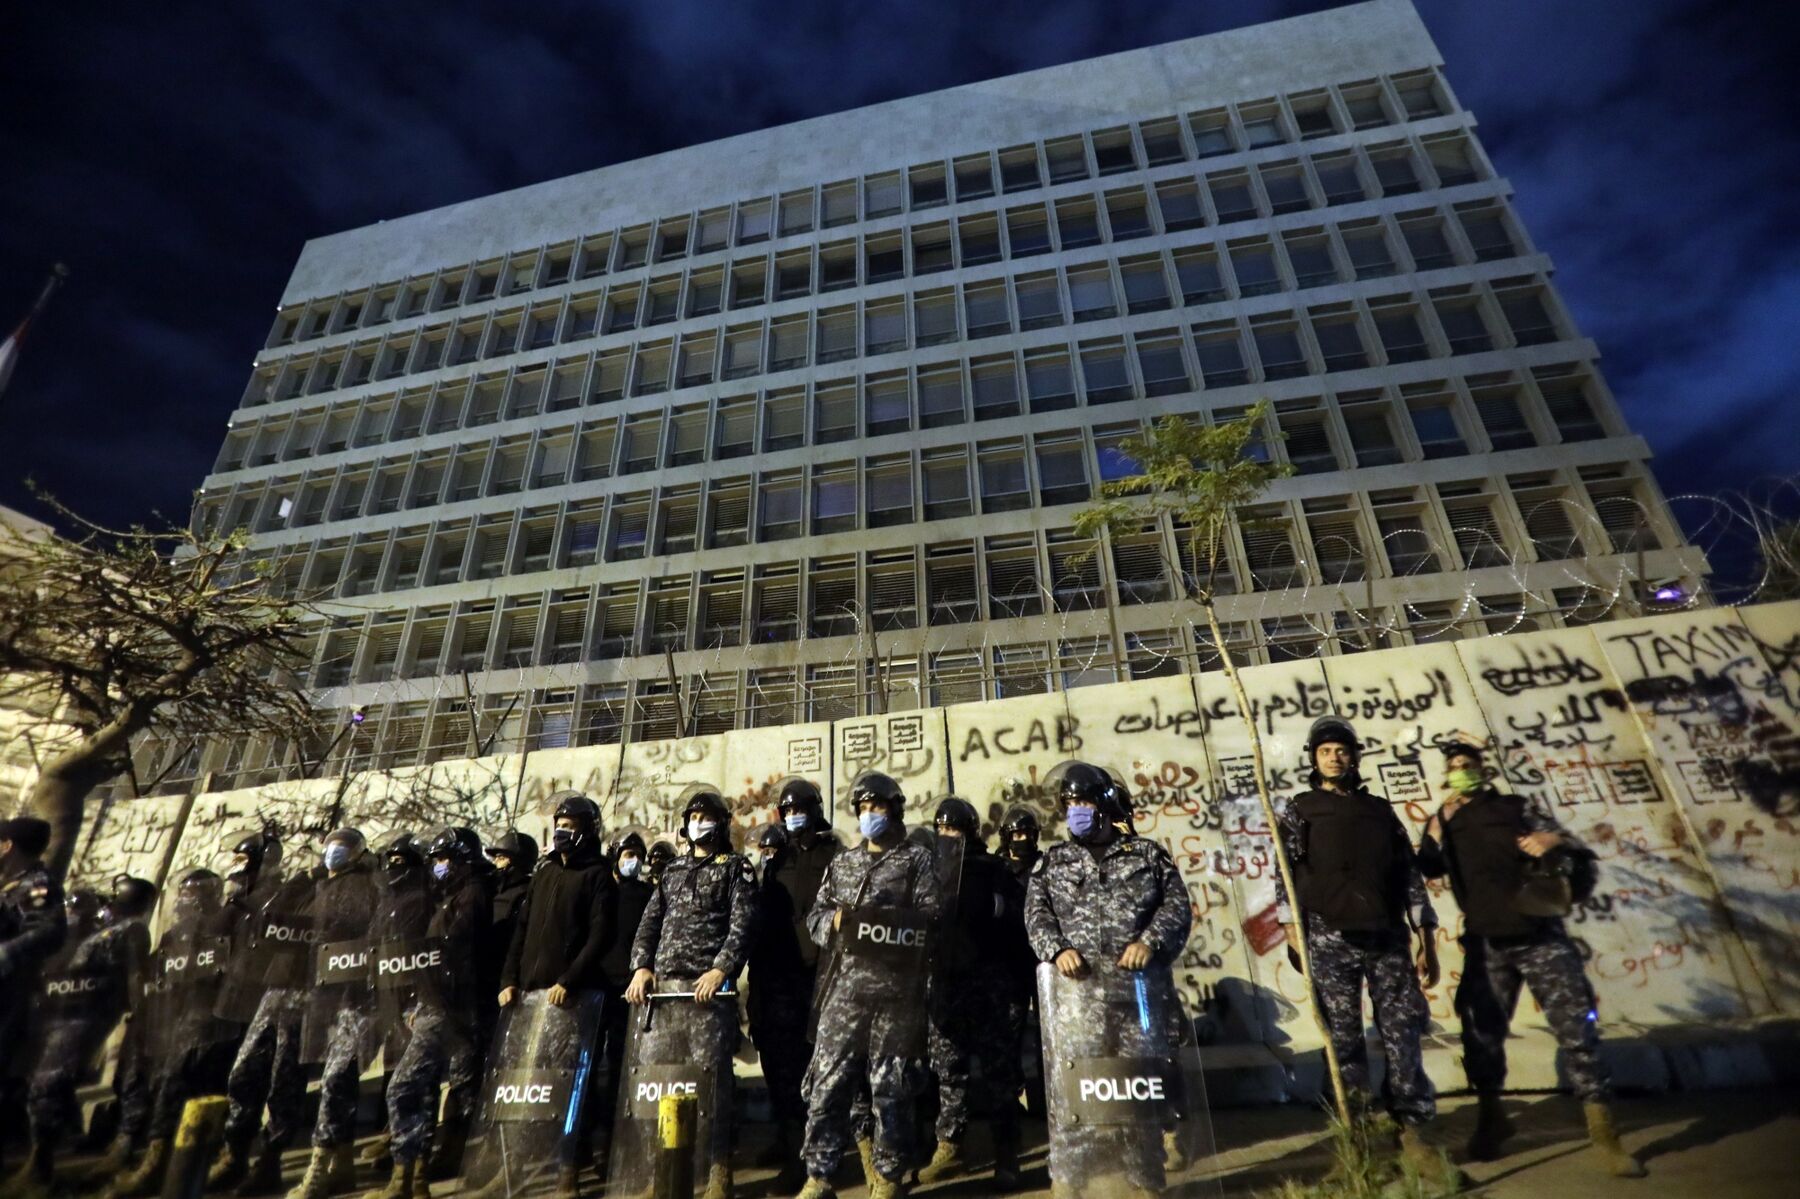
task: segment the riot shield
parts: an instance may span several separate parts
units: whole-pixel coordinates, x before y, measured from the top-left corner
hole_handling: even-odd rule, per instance
[[[660,1145],[657,1121],[660,1100],[668,1095],[692,1096],[696,1101],[692,1172],[699,1189],[713,1172],[728,1167],[731,1143],[733,1100],[732,1058],[738,1031],[737,995],[726,989],[707,1005],[696,1004],[692,997],[693,979],[659,979],[650,1004],[630,1009],[609,1163],[608,1195],[618,1196],[650,1195],[655,1179]]]
[[[1053,1186],[1073,1196],[1198,1196],[1219,1194],[1209,1113],[1192,1019],[1184,1010],[1168,967],[1157,963],[1140,972],[1126,971],[1109,962],[1089,962],[1086,976],[1067,980],[1048,962],[1038,967],[1038,987],[1049,1132],[1049,1170]]]
[[[833,1039],[876,1057],[921,1058],[926,1044],[927,988],[934,944],[942,928],[910,905],[911,866],[907,864],[900,846],[865,861],[847,856],[866,852],[853,849],[837,860],[854,862],[865,870],[832,938],[829,953],[818,975],[813,1011],[815,1038],[830,1027]]]
[[[454,967],[448,946],[442,937],[417,937],[379,942],[372,946],[368,966],[368,977],[374,988],[376,1018],[381,1028],[391,1031],[404,1028],[404,1016],[416,1002],[429,1002],[442,1009],[447,1004],[449,971]],[[390,1061],[396,1060],[404,1040],[389,1039],[395,1055]]]
[[[232,958],[215,1004],[215,1015],[231,1023],[248,1024],[254,1017],[264,992],[273,989],[299,989],[307,986],[312,954],[319,935],[312,921],[302,913],[310,890],[306,879],[300,878],[285,880],[272,894],[254,902],[236,957]]]
[[[143,986],[140,1013],[135,1018],[143,1051],[152,1062],[167,1063],[192,1050],[202,1050],[229,1037],[230,1025],[213,1014],[230,961],[231,942],[227,937],[191,934],[165,938],[152,959]]]
[[[590,1076],[597,1069],[603,997],[599,992],[583,992],[561,1008],[548,1003],[546,990],[526,992],[500,1011],[478,1113],[463,1163],[466,1182],[502,1199],[552,1194],[559,1171],[577,1167],[577,1144],[583,1130]]]
[[[358,1059],[372,1058],[375,1047],[375,995],[370,982],[376,945],[365,939],[317,942],[312,953],[311,979],[303,1009],[300,1057],[305,1064],[325,1061],[333,1038],[355,1037]]]

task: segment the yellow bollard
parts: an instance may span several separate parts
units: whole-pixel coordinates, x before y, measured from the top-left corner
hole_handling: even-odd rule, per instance
[[[224,1096],[205,1096],[187,1100],[176,1133],[162,1193],[163,1199],[197,1199],[202,1194],[207,1169],[222,1138],[228,1102]]]
[[[658,1152],[653,1190],[654,1199],[692,1199],[695,1185],[694,1162],[694,1148],[697,1120],[697,1098],[691,1095],[663,1095],[658,1102],[657,1126],[658,1132]]]

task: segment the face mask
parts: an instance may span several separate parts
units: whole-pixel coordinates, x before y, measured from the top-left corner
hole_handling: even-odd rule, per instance
[[[577,835],[574,830],[559,827],[553,830],[551,840],[554,847],[557,851],[565,852],[573,848]]]
[[[385,872],[390,884],[397,884],[404,880],[410,869],[409,864],[403,860],[388,862],[385,866]]]
[[[340,871],[348,865],[352,858],[351,848],[340,842],[336,842],[326,847],[323,857],[324,864],[329,871]]]
[[[1091,835],[1099,825],[1098,810],[1083,804],[1067,808],[1067,824],[1071,835],[1079,839],[1085,839]]]
[[[618,870],[621,878],[636,878],[640,873],[642,863],[636,856],[622,857],[618,864]]]
[[[890,825],[890,818],[887,813],[879,811],[859,813],[858,822],[859,830],[864,837],[870,839],[880,839],[887,831]]]
[[[1448,785],[1456,792],[1466,795],[1474,793],[1482,787],[1484,782],[1483,775],[1479,770],[1465,767],[1449,771],[1447,778]]]
[[[783,818],[784,825],[789,832],[796,834],[805,831],[808,823],[808,816],[804,813],[796,812],[787,814]]]
[[[688,828],[688,837],[690,841],[697,844],[702,843],[709,839],[718,827],[716,822],[694,819],[689,821]]]
[[[451,875],[451,863],[445,860],[434,860],[431,869],[432,877],[441,883]]]

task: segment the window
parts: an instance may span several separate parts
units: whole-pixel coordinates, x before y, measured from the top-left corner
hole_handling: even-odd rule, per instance
[[[826,185],[821,191],[822,211],[820,224],[823,229],[856,222],[858,214],[857,187],[855,181],[845,181]]]
[[[1043,647],[1035,645],[998,646],[994,651],[995,667],[995,698],[1047,693],[1050,689],[1047,656]]]
[[[1119,402],[1134,398],[1123,345],[1115,340],[1080,343],[1080,354],[1084,387],[1089,405]]]
[[[905,271],[904,252],[901,232],[893,232],[869,237],[865,241],[866,276],[865,282],[871,284],[903,278]]]
[[[989,513],[1011,511],[1030,507],[1031,500],[1023,452],[1018,443],[983,443],[978,447],[977,458],[981,481],[983,511]]]
[[[704,461],[706,454],[706,432],[707,408],[702,404],[676,410],[670,414],[668,425],[668,441],[665,465],[671,467],[690,465]]]
[[[1404,143],[1390,147],[1371,149],[1369,159],[1383,196],[1389,197],[1413,193],[1420,190],[1420,182],[1414,166],[1410,149]]]
[[[971,363],[970,373],[973,386],[975,417],[977,421],[1014,416],[1019,412],[1018,382],[1014,361],[1010,356],[979,360]]]
[[[1574,519],[1585,519],[1585,514],[1566,489],[1548,485],[1544,477],[1516,478],[1509,480],[1513,487],[1515,499],[1539,561],[1553,561],[1582,557],[1585,551],[1574,527]]]
[[[960,423],[966,420],[963,378],[960,364],[947,367],[921,369],[918,376],[920,416],[921,428],[931,428]]]
[[[685,218],[659,222],[656,235],[656,262],[662,262],[685,257],[688,252],[690,233],[689,221]]]
[[[1651,524],[1648,510],[1638,495],[1635,483],[1627,478],[1603,482],[1587,482],[1587,490],[1601,525],[1610,541],[1613,552],[1623,554],[1657,550],[1661,548],[1659,540]]]
[[[1395,91],[1409,120],[1418,120],[1440,115],[1445,111],[1440,101],[1432,80],[1428,75],[1394,80]]]
[[[1451,401],[1444,398],[1434,399],[1427,398],[1411,400],[1408,405],[1414,428],[1426,459],[1460,456],[1468,452],[1457,422]]]
[[[626,422],[623,429],[620,471],[623,475],[644,472],[656,468],[659,459],[662,428],[662,413],[656,412],[637,416]]]
[[[1435,573],[1441,569],[1430,536],[1425,527],[1425,513],[1411,489],[1372,494],[1371,499],[1377,528],[1392,574],[1399,576]]]
[[[726,332],[720,378],[725,379],[739,378],[759,373],[761,369],[763,330],[760,323],[735,327]]]
[[[1190,114],[1188,119],[1197,155],[1202,158],[1233,152],[1236,148],[1230,129],[1229,115],[1221,109],[1209,112]]]
[[[994,195],[994,185],[990,155],[980,154],[956,160],[954,167],[957,201],[961,202],[988,197]]]
[[[899,172],[891,172],[866,178],[864,186],[865,219],[870,220],[899,213],[902,208],[902,184]]]
[[[1311,162],[1327,205],[1336,205],[1360,202],[1367,198],[1359,175],[1354,154],[1347,151],[1342,153],[1314,157]]]
[[[906,374],[900,373],[868,378],[863,385],[868,436],[873,436],[906,431],[911,427],[910,404]]]
[[[1302,289],[1329,285],[1338,281],[1338,273],[1332,256],[1329,239],[1321,233],[1300,231],[1283,234],[1283,243],[1298,287]]]
[[[1152,167],[1180,161],[1186,158],[1179,122],[1173,117],[1144,122],[1138,127],[1145,153],[1146,164]]]
[[[819,272],[818,291],[827,292],[856,286],[858,281],[857,247],[855,241],[843,241],[822,247],[819,253]]]
[[[1343,88],[1342,95],[1354,129],[1362,129],[1387,125],[1389,121],[1383,102],[1380,85],[1376,82],[1364,85]]]
[[[1446,236],[1442,219],[1437,213],[1429,212],[1407,215],[1398,218],[1402,237],[1413,260],[1415,271],[1425,271],[1455,264],[1455,256]]]
[[[812,255],[810,249],[784,253],[775,260],[775,270],[776,300],[782,300],[804,296],[810,294],[812,279]]]
[[[1074,321],[1079,322],[1111,318],[1119,314],[1113,290],[1110,267],[1104,262],[1068,269],[1068,285]]]
[[[805,396],[802,390],[768,393],[764,401],[762,432],[764,453],[798,447],[805,443]]]
[[[963,285],[963,297],[968,336],[971,340],[1011,332],[1011,323],[1007,305],[1005,280],[998,280]]]
[[[722,248],[727,244],[730,221],[729,208],[718,208],[700,214],[696,232],[695,253],[704,253]]]
[[[758,259],[737,264],[731,270],[731,307],[738,310],[767,302],[768,268],[766,261]]]
[[[865,483],[868,499],[868,527],[875,528],[910,523],[914,520],[912,497],[912,470],[910,457],[901,456],[892,458],[872,460],[865,470]]]
[[[1160,182],[1156,186],[1157,203],[1164,230],[1170,232],[1200,227],[1206,223],[1197,185],[1190,181],[1177,179]]]
[[[1309,373],[1310,367],[1300,343],[1295,322],[1290,319],[1276,319],[1260,318],[1252,322],[1252,335],[1262,367],[1265,380],[1275,380],[1298,377]]]
[[[578,445],[577,480],[586,481],[607,477],[612,473],[617,431],[616,421],[608,421],[599,424],[586,426],[581,432]]]
[[[873,355],[907,348],[906,316],[903,296],[886,300],[870,301],[864,305],[864,323],[865,353]]]
[[[671,357],[671,345],[667,341],[651,345],[640,345],[634,357],[634,375],[633,396],[639,396],[658,393],[667,390],[669,384]]]
[[[1313,309],[1310,314],[1312,331],[1321,351],[1326,372],[1361,369],[1370,365],[1355,313],[1346,306],[1334,306],[1330,308]]]
[[[1008,238],[1011,258],[1016,259],[1049,252],[1051,248],[1048,214],[1044,206],[1038,205],[1030,207],[1010,209],[1006,214]]]
[[[678,386],[691,387],[710,382],[713,376],[716,359],[717,334],[709,331],[701,334],[689,334],[681,338],[678,371]]]
[[[1403,460],[1403,454],[1392,427],[1389,405],[1375,394],[1375,398],[1354,398],[1348,395],[1340,398],[1341,411],[1358,466],[1366,468],[1395,464]]]
[[[1073,407],[1077,403],[1069,355],[1066,349],[1057,347],[1027,352],[1024,361],[1026,385],[1032,413],[1040,413]]]
[[[1286,141],[1278,108],[1274,103],[1241,106],[1240,111],[1248,147],[1253,149]]]
[[[812,531],[816,534],[850,530],[857,527],[857,478],[853,467],[842,466],[815,469],[811,480],[812,500]]]
[[[761,200],[738,205],[736,244],[742,245],[767,240],[771,232],[771,205],[769,200]]]
[[[1289,461],[1300,475],[1326,473],[1341,469],[1334,451],[1323,412],[1289,412],[1278,415],[1278,424],[1284,436],[1284,449]]]
[[[1481,180],[1482,175],[1467,141],[1459,136],[1424,139],[1421,143],[1442,187],[1450,187]]]
[[[954,449],[928,452],[921,458],[924,511],[924,519],[929,521],[969,515],[972,511],[970,494],[966,451],[959,447]]]
[[[1124,288],[1127,310],[1131,314],[1164,310],[1171,306],[1161,255],[1155,255],[1120,262],[1120,275]]]
[[[601,505],[596,503],[572,507],[566,514],[563,521],[563,552],[561,566],[591,565],[597,558],[601,527]]]
[[[707,493],[707,546],[717,548],[741,545],[747,543],[750,506],[750,489],[742,481],[709,482]]]
[[[912,167],[908,174],[910,197],[910,207],[914,210],[942,205],[947,201],[947,191],[945,171],[941,164]]]
[[[1000,173],[1003,192],[1010,193],[1036,188],[1042,185],[1036,148],[1030,145],[1001,150],[999,155]]]
[[[1228,247],[1233,271],[1236,278],[1240,296],[1247,297],[1273,293],[1282,290],[1284,285],[1275,262],[1272,246],[1264,239],[1231,243]]]
[[[857,431],[856,388],[853,382],[819,386],[814,393],[814,431],[813,444],[822,445],[853,439]]]
[[[798,472],[763,477],[759,478],[759,541],[767,542],[793,538],[799,535],[803,516],[801,482]]]
[[[1306,139],[1330,135],[1338,131],[1331,109],[1329,96],[1324,91],[1307,96],[1290,98],[1290,106],[1300,137]]]
[[[1247,509],[1244,520],[1240,522],[1240,530],[1251,575],[1258,590],[1277,590],[1303,584],[1306,580],[1306,573],[1294,547],[1291,524],[1282,509],[1276,507]]]
[[[1151,397],[1175,394],[1194,390],[1183,355],[1180,336],[1171,334],[1142,334],[1136,338],[1136,351],[1140,375],[1143,379],[1145,395]],[[1090,384],[1090,403],[1093,394]]]
[[[1044,146],[1051,184],[1056,184],[1086,178],[1089,174],[1085,148],[1082,137],[1076,136],[1046,142]]]
[[[1555,377],[1546,372],[1538,372],[1538,386],[1552,421],[1559,431],[1564,442],[1571,442],[1598,439],[1606,436],[1606,430],[1588,394],[1584,380],[1573,377]]]
[[[1228,297],[1220,267],[1217,251],[1209,246],[1175,251],[1173,255],[1178,283],[1181,289],[1184,305],[1195,305],[1220,301]]]
[[[1116,242],[1149,236],[1153,233],[1146,196],[1141,188],[1125,191],[1108,193],[1106,197],[1107,214],[1112,240]]]
[[[1104,175],[1120,173],[1139,169],[1130,127],[1122,127],[1093,133],[1094,155],[1099,174]]]
[[[529,450],[529,438],[519,437],[502,442],[495,454],[492,469],[492,474],[487,494],[492,495],[510,494],[522,489]]]
[[[913,230],[912,237],[913,275],[918,276],[950,269],[955,265],[949,226],[943,222]]]
[[[1494,451],[1534,447],[1537,442],[1525,415],[1518,386],[1509,382],[1502,382],[1487,386],[1475,386],[1475,380],[1471,379],[1473,402]]]
[[[808,352],[808,319],[804,314],[771,322],[768,335],[768,370],[772,373],[806,365]]]
[[[1471,296],[1434,297],[1434,306],[1439,322],[1443,329],[1452,355],[1483,352],[1493,349],[1493,341],[1481,313],[1477,297]]]
[[[576,260],[576,278],[583,279],[597,277],[606,273],[607,267],[611,252],[611,234],[600,234],[586,239],[581,243]]]
[[[1256,218],[1259,214],[1250,188],[1248,176],[1243,171],[1207,176],[1207,183],[1218,223]]]
[[[1062,310],[1058,278],[1054,272],[1044,272],[1039,274],[1020,276],[1013,281],[1014,299],[1018,311],[1020,331],[1062,324],[1064,319]]]
[[[870,554],[866,568],[869,616],[876,632],[915,628],[918,623],[916,564],[914,551],[907,549],[888,553]]]
[[[650,238],[648,225],[634,229],[624,231],[619,234],[615,258],[615,270],[623,271],[643,266],[647,259]]]
[[[1541,344],[1558,340],[1558,332],[1546,304],[1543,292],[1536,286],[1506,287],[1496,284],[1496,298],[1518,346]]]
[[[707,648],[736,646],[742,644],[745,601],[742,570],[705,571],[700,594],[699,631],[699,646]]]
[[[1001,619],[1040,615],[1043,610],[1043,596],[1039,586],[1037,550],[1034,540],[1028,535],[1023,537],[988,538],[985,545],[990,619]]]
[[[1083,196],[1064,199],[1056,202],[1056,215],[1061,249],[1066,250],[1101,244],[1103,239],[1100,228],[1097,205],[1092,197]]]
[[[973,547],[968,542],[928,546],[925,552],[928,622],[935,626],[975,621],[979,613]]]
[[[997,222],[993,214],[965,216],[958,221],[958,236],[962,267],[967,267],[999,261],[1001,257],[1000,241]]]
[[[1266,165],[1259,168],[1260,178],[1272,212],[1278,214],[1303,210],[1312,206],[1299,165],[1283,165]]]
[[[1395,364],[1425,359],[1429,352],[1415,310],[1409,301],[1399,298],[1391,300],[1371,300],[1370,312],[1389,364]]]
[[[471,553],[470,579],[496,578],[506,573],[507,566],[506,555],[512,531],[511,518],[483,522],[476,530]]]
[[[536,447],[532,472],[531,487],[536,488],[561,486],[568,480],[570,460],[573,443],[572,437],[564,436],[544,439]]]
[[[1494,510],[1493,496],[1481,494],[1479,484],[1439,484],[1438,491],[1462,565],[1469,569],[1508,565],[1511,559]]]
[[[816,361],[822,364],[854,358],[857,352],[857,315],[855,307],[851,306],[819,312],[817,324],[817,350]]]
[[[1090,491],[1085,468],[1085,449],[1080,436],[1058,435],[1037,438],[1034,446],[1037,463],[1041,502],[1045,506],[1082,502],[1089,498]]]
[[[1308,501],[1306,522],[1319,575],[1327,586],[1359,581],[1367,576],[1367,559],[1356,513],[1344,499]]]
[[[1395,264],[1389,248],[1385,231],[1379,222],[1373,221],[1341,227],[1342,241],[1357,279],[1362,280],[1388,276],[1395,272]]]
[[[1227,321],[1195,327],[1196,346],[1202,377],[1207,388],[1219,388],[1248,383],[1249,375],[1243,355],[1239,331],[1236,323]]]
[[[1498,205],[1479,205],[1475,206],[1457,206],[1457,216],[1477,261],[1486,262],[1515,256],[1518,252],[1508,231],[1506,219]]]

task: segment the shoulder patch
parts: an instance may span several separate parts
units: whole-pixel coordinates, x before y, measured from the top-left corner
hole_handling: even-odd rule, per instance
[[[754,883],[756,880],[754,868],[747,857],[743,855],[734,855],[737,861],[738,871],[741,880],[748,883]]]
[[[1046,854],[1040,854],[1034,861],[1030,869],[1030,873],[1034,875],[1043,873],[1045,871],[1048,859]]]

